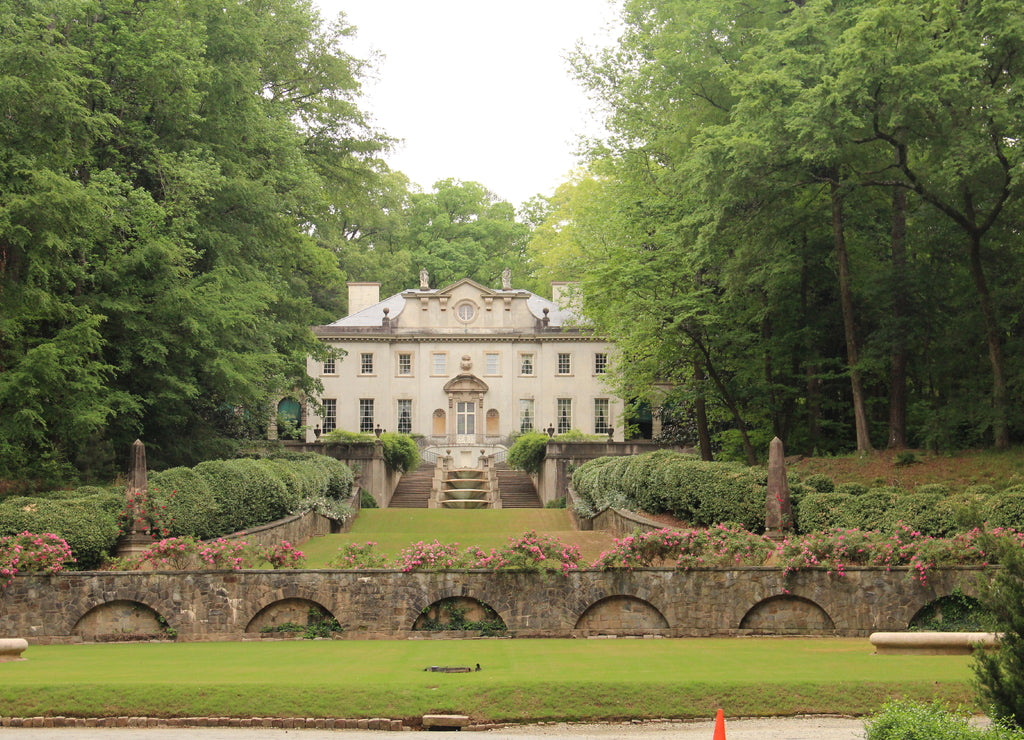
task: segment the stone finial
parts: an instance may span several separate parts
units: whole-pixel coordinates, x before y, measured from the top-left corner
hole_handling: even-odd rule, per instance
[[[130,528],[119,540],[117,546],[117,555],[124,557],[131,556],[145,549],[152,543],[152,537],[138,530],[141,512],[138,511],[137,504],[148,492],[148,479],[145,446],[138,438],[131,447],[126,494],[126,510]]]
[[[419,274],[420,290],[429,290],[429,277],[428,272],[425,268],[421,269]]]
[[[507,290],[511,290],[511,283],[512,273],[511,269],[506,267],[501,273],[502,289]]]
[[[776,436],[770,443],[769,454],[767,494],[766,501],[766,535],[774,539],[780,539],[789,531],[793,530],[793,514],[786,472],[784,447],[782,441]]]

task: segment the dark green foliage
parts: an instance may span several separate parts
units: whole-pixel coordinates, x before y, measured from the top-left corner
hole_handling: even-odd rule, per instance
[[[679,453],[661,451],[633,457],[608,457],[590,461],[580,466],[573,474],[573,487],[581,498],[593,512],[608,506],[620,506],[654,513],[670,513],[697,526],[704,526],[727,522],[737,523],[752,531],[763,530],[764,524],[766,491],[764,471],[732,463],[707,462]]]
[[[295,466],[299,471],[308,470],[316,471],[324,477],[323,488],[313,492],[308,495],[325,495],[330,498],[341,499],[348,499],[351,495],[354,479],[352,471],[346,464],[329,456],[312,453],[305,453],[295,461],[303,464]]]
[[[550,501],[545,504],[545,508],[554,509],[565,509],[567,505],[567,501],[566,497],[560,497]]]
[[[956,516],[942,505],[946,496],[939,492],[923,492],[919,489],[913,493],[904,493],[896,497],[895,504],[885,517],[890,531],[901,523],[913,530],[929,536],[944,536],[960,531]]]
[[[823,493],[811,492],[802,496],[795,511],[796,529],[802,533],[814,532],[842,526],[848,503],[852,498],[849,494],[835,493]]]
[[[888,703],[866,723],[866,740],[1016,740],[1021,737],[1018,733],[999,727],[974,727],[969,724],[967,715],[953,713],[942,703],[937,701],[930,704],[905,701],[893,701]]]
[[[85,570],[97,567],[112,550],[120,533],[117,520],[117,511],[111,511],[110,494],[105,492],[98,495],[79,498],[48,499],[40,497],[19,497],[8,499],[0,504],[0,536],[12,535],[25,531],[57,534],[68,542],[76,561],[72,568]]]
[[[545,456],[547,444],[550,438],[546,434],[538,432],[528,432],[517,437],[510,449],[507,456],[507,462],[513,468],[535,474],[539,472]]]
[[[836,492],[833,496],[843,496],[840,517],[836,525],[848,528],[873,529],[884,529],[888,526],[890,513],[900,493],[898,489],[888,488],[873,488],[860,495]]]
[[[922,608],[910,622],[910,630],[921,630],[975,632],[991,632],[995,627],[993,616],[978,600],[965,594],[958,589],[951,594],[939,598]]]
[[[166,507],[165,525],[172,536],[189,536],[206,540],[229,532],[223,528],[221,511],[222,503],[207,478],[192,468],[177,467],[152,474],[148,480],[155,500]]]
[[[364,489],[360,489],[360,508],[367,509],[371,509],[378,508],[378,505],[374,497],[369,492]]]
[[[1024,530],[1024,486],[1012,486],[990,497],[985,508],[985,518],[991,526],[1010,527]]]
[[[809,476],[802,481],[802,483],[818,492],[825,493],[829,493],[835,491],[835,484],[831,477],[821,473],[817,473]]]
[[[32,478],[40,488],[80,476],[104,479],[120,467],[131,440],[141,435],[154,468],[231,454],[238,441],[263,433],[267,408],[283,394],[310,389],[305,358],[321,349],[307,328],[341,310],[345,279],[327,235],[353,227],[352,210],[366,207],[382,167],[376,156],[389,142],[368,125],[357,105],[362,64],[345,53],[346,24],[319,17],[310,3],[287,0],[227,4],[205,0],[139,3],[105,0],[82,4],[28,0],[0,5],[0,236],[0,478]]]
[[[999,553],[1000,568],[992,580],[985,584],[980,599],[982,605],[994,615],[996,628],[1002,635],[999,648],[994,652],[983,650],[975,651],[973,667],[982,699],[988,706],[992,717],[1013,723],[1017,728],[1024,728],[1024,551],[1014,542],[1007,542]],[[993,541],[990,547],[997,547]]]
[[[389,470],[402,473],[411,472],[419,466],[421,460],[418,447],[415,441],[410,435],[391,432],[381,433],[380,440],[385,464]]]
[[[868,492],[869,488],[868,486],[862,483],[852,482],[842,482],[835,487],[835,492],[839,494],[845,494],[855,496],[863,495]]]

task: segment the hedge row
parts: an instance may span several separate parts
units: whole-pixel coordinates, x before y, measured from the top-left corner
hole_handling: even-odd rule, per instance
[[[583,464],[573,472],[573,485],[583,513],[594,513],[608,506],[644,511],[653,514],[668,513],[695,526],[706,526],[727,522],[736,523],[751,531],[763,531],[764,527],[767,475],[764,470],[733,463],[705,462],[693,456],[665,450],[634,456],[600,458]]]
[[[273,458],[206,461],[193,468],[176,468],[150,474],[147,517],[158,524],[162,535],[209,539],[243,529],[270,522],[306,507],[307,502],[326,498],[336,500],[347,499],[352,490],[353,474],[346,464],[328,457],[314,454],[286,454]],[[78,570],[95,568],[113,551],[124,521],[125,492],[123,487],[109,488],[84,487],[71,491],[56,491],[29,497],[13,497],[0,502],[0,537],[25,531],[54,533],[65,539],[72,548]]]
[[[1017,485],[998,491],[987,485],[972,487],[953,495],[945,486],[937,484],[922,485],[911,491],[890,487],[871,488],[841,484],[828,492],[809,486],[809,479],[804,481],[805,492],[795,497],[797,524],[801,532],[817,531],[833,527],[868,529],[892,531],[902,524],[929,536],[947,536],[987,524],[991,527],[1024,528],[1024,485]]]
[[[704,462],[690,455],[663,450],[636,456],[599,458],[581,465],[572,475],[580,513],[590,516],[608,506],[657,514],[668,513],[697,527],[734,522],[753,532],[764,531],[767,471],[734,463]],[[972,487],[954,495],[942,484],[921,485],[912,491],[888,487],[871,488],[859,483],[836,484],[825,475],[815,475],[790,485],[797,532],[817,532],[833,528],[895,531],[902,525],[932,537],[945,537],[987,524],[991,527],[1024,528],[1024,485],[1015,485],[1000,491],[986,485]]]

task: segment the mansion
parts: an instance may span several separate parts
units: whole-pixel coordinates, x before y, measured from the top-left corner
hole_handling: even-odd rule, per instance
[[[427,274],[422,272],[420,286],[380,300],[378,283],[349,283],[349,315],[329,325],[312,327],[317,338],[338,352],[338,360],[308,360],[307,372],[322,383],[321,412],[305,410],[306,441],[335,429],[368,432],[387,430],[423,436],[429,445],[504,445],[512,434],[535,430],[561,433],[572,429],[622,440],[624,403],[605,388],[602,382],[609,363],[609,345],[580,325],[574,313],[564,307],[567,283],[553,283],[553,301],[510,286],[509,271],[504,272],[502,289],[489,289],[467,278],[439,289],[429,289]]]

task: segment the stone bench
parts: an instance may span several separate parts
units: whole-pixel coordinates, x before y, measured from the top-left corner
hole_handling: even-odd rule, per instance
[[[960,655],[971,654],[975,648],[991,649],[999,646],[999,637],[998,633],[978,632],[877,632],[870,635],[869,640],[876,649],[876,654]]]
[[[27,641],[22,638],[4,638],[0,640],[0,662],[7,662],[25,660],[21,654],[27,649],[28,645]]]

